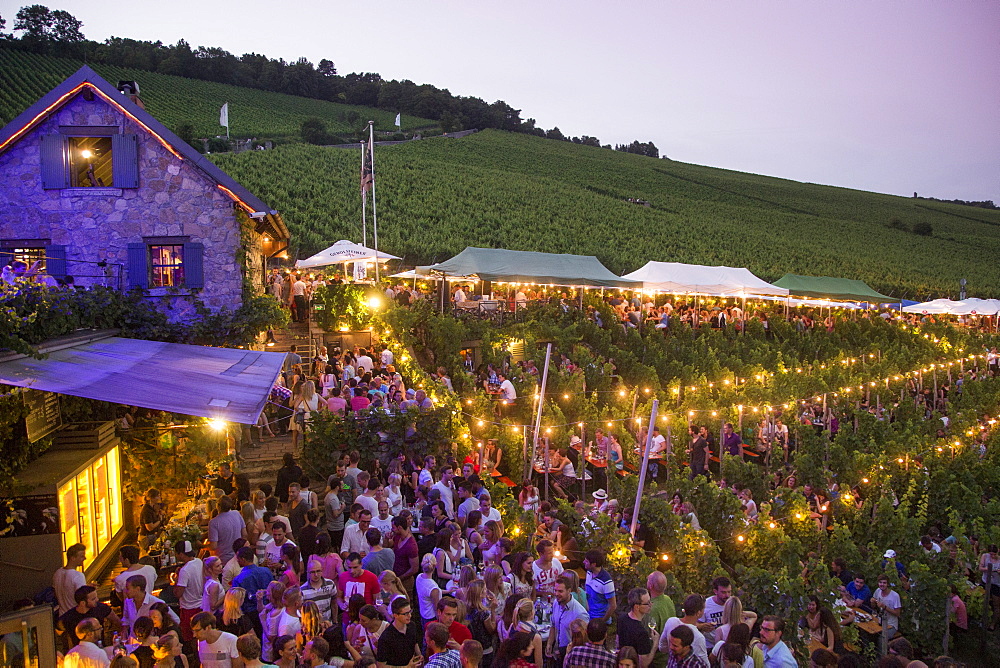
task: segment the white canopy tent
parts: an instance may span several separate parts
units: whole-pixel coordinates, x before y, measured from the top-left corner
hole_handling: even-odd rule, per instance
[[[970,298],[962,301],[956,301],[948,299],[938,299],[922,303],[914,304],[903,308],[903,312],[907,313],[941,315],[983,315],[990,316],[1000,314],[1000,300],[988,299]]]
[[[667,262],[649,261],[641,268],[622,277],[641,282],[643,291],[730,297],[776,296],[783,298],[789,296],[789,290],[772,285],[752,274],[748,269],[722,266],[706,266]]]
[[[380,251],[374,250],[347,240],[341,240],[326,249],[304,260],[298,260],[295,266],[299,269],[306,269],[341,264],[347,265],[348,263],[396,260],[401,259],[396,256]]]

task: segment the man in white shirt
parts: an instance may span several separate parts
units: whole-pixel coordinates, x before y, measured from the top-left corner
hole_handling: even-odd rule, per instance
[[[346,559],[350,553],[356,552],[362,556],[366,555],[370,549],[365,535],[370,527],[372,514],[366,509],[362,509],[359,514],[358,523],[346,527],[344,533],[341,548],[341,553],[342,559]]]
[[[197,549],[191,541],[182,541],[175,546],[176,558],[182,565],[177,574],[177,579],[174,588],[174,593],[178,600],[180,608],[182,641],[187,642],[193,639],[191,628],[191,619],[201,611],[201,603],[204,591],[204,565],[201,559],[196,557]]]
[[[901,600],[899,594],[890,588],[887,575],[880,575],[878,579],[878,589],[872,594],[872,604],[882,611],[882,625],[890,631],[887,637],[892,637],[899,627],[899,616],[901,612]]]
[[[697,594],[690,594],[684,601],[682,605],[683,617],[671,617],[665,622],[663,631],[658,642],[658,650],[663,653],[668,653],[670,649],[670,632],[679,625],[686,625],[692,630],[694,639],[691,646],[693,651],[703,662],[704,666],[710,666],[704,634],[699,631],[696,625],[697,620],[704,610],[704,598]]]
[[[198,642],[198,656],[202,668],[244,668],[244,663],[237,649],[237,637],[233,634],[220,631],[215,628],[217,621],[214,615],[208,612],[199,612],[191,621],[192,631]]]
[[[272,541],[267,544],[264,550],[264,565],[268,565],[268,562],[278,563],[281,559],[281,547],[286,544],[296,545],[288,537],[288,526],[284,523],[276,518],[272,524],[271,531]]]
[[[456,289],[454,296],[454,300],[455,304],[467,301],[467,297],[461,285]]]
[[[126,569],[114,578],[114,589],[121,597],[123,595],[125,583],[128,578],[134,575],[142,575],[146,578],[147,584],[146,591],[152,591],[156,581],[157,573],[154,567],[146,564],[139,563],[139,547],[132,545],[126,545],[121,548],[119,553],[121,564]]]
[[[489,493],[485,491],[479,496],[479,507],[482,517],[482,525],[485,526],[486,521],[493,520],[502,523],[502,520],[499,511],[491,506],[491,497]]]
[[[509,404],[513,403],[517,397],[516,389],[504,372],[497,375],[501,379],[501,383],[499,389],[502,399]]]
[[[306,283],[302,281],[301,276],[297,275],[294,282],[291,287],[291,293],[292,303],[295,309],[295,322],[305,322],[308,318],[308,305],[306,297],[306,292],[307,288]]]
[[[541,540],[537,546],[539,557],[532,562],[533,578],[537,592],[543,595],[554,595],[556,580],[564,571],[562,563],[554,557],[554,544],[548,540]]]
[[[722,625],[722,616],[725,604],[731,595],[731,582],[726,576],[719,576],[712,581],[713,595],[705,600],[704,610],[698,620],[698,629],[705,635],[707,648],[711,648],[714,642],[716,628]]]
[[[383,346],[383,350],[382,350],[380,355],[380,359],[383,369],[388,366],[394,364],[394,356],[391,350],[387,346]]]
[[[134,575],[127,578],[124,590],[125,599],[123,604],[122,625],[123,635],[127,638],[132,636],[132,625],[139,616],[149,616],[150,607],[155,603],[163,603],[161,599],[146,591],[146,581],[143,575]],[[179,624],[180,620],[176,613],[170,608],[168,613],[175,623]]]
[[[110,664],[110,659],[105,651],[96,644],[102,632],[101,624],[95,618],[85,618],[77,624],[75,630],[76,636],[80,639],[80,643],[71,649],[64,658],[63,664],[64,668],[108,668]]]
[[[456,518],[454,505],[453,468],[450,464],[443,464],[439,470],[439,480],[433,484],[432,489],[440,490],[441,500],[444,504],[447,517],[454,520]]]
[[[368,354],[368,350],[362,347],[359,351],[359,355],[357,358],[356,363],[359,370],[359,375],[363,376],[365,372],[369,373],[372,372],[374,364],[372,359]]]
[[[365,491],[356,498],[355,502],[362,505],[373,517],[378,513],[378,502],[376,494],[380,486],[378,479],[370,476],[367,482]]]
[[[84,573],[79,570],[84,564],[86,557],[86,546],[80,542],[69,547],[66,552],[66,565],[56,570],[53,577],[53,586],[59,609],[59,616],[76,606],[75,593],[78,588],[87,584]]]
[[[371,527],[379,530],[384,536],[392,533],[392,524],[393,516],[389,514],[389,505],[387,500],[378,501],[378,515],[372,518],[371,523]]]

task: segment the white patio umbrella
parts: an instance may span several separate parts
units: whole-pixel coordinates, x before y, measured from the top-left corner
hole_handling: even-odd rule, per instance
[[[398,257],[384,252],[374,250],[347,240],[340,240],[331,246],[307,259],[296,261],[296,268],[302,269],[319,267],[340,264],[344,264],[346,269],[346,263],[398,260]]]

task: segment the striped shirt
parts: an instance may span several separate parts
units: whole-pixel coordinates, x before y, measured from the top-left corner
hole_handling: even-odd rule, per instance
[[[615,585],[612,577],[607,570],[602,568],[596,575],[588,571],[585,582],[585,587],[587,594],[588,607],[591,618],[603,618],[609,608],[609,601],[615,597]]]

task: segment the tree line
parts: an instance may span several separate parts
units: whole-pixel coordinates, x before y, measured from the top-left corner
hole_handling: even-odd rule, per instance
[[[534,118],[522,118],[522,112],[501,99],[490,103],[480,98],[454,95],[447,89],[406,80],[384,80],[379,73],[338,74],[334,61],[322,58],[316,65],[304,57],[293,61],[270,58],[264,54],[250,53],[237,56],[219,47],[193,47],[183,38],[173,45],[114,36],[102,42],[87,40],[81,30],[83,23],[64,10],[51,10],[41,4],[21,7],[16,16],[12,33],[3,33],[6,21],[0,15],[0,41],[5,46],[51,55],[204,80],[328,101],[388,110],[437,121],[444,132],[491,128],[601,146],[595,137],[565,138],[557,128],[547,131],[537,127]],[[648,156],[650,152],[619,148]]]

